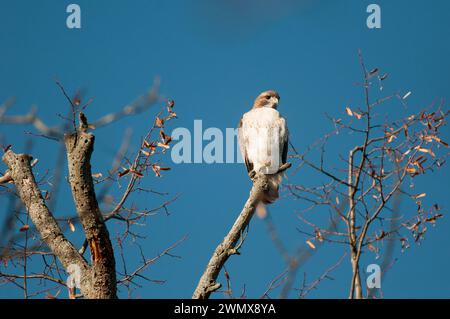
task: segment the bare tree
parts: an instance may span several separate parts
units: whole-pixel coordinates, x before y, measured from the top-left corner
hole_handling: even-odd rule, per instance
[[[297,172],[307,168],[319,173],[318,179],[323,181],[319,186],[307,186],[303,184],[290,184],[285,186],[290,195],[308,206],[298,216],[304,226],[298,230],[307,237],[306,243],[312,251],[324,243],[344,245],[348,247],[352,274],[350,281],[349,298],[364,298],[364,286],[361,277],[361,255],[366,251],[374,253],[379,257],[384,253],[386,258],[382,262],[382,273],[391,266],[393,247],[397,241],[404,250],[410,245],[407,233],[411,233],[414,241],[419,242],[427,230],[429,224],[433,225],[443,215],[439,212],[440,208],[436,203],[428,209],[423,206],[421,198],[431,195],[425,190],[417,192],[414,180],[424,174],[433,172],[444,164],[448,153],[443,150],[449,145],[438,137],[449,113],[443,109],[443,104],[433,105],[414,114],[409,114],[397,120],[392,120],[389,115],[383,116],[381,109],[388,101],[398,101],[403,110],[407,109],[406,101],[411,92],[404,94],[396,92],[389,95],[372,98],[371,91],[378,87],[378,92],[383,92],[383,85],[389,75],[376,68],[369,71],[366,67],[360,51],[359,58],[364,80],[359,85],[363,91],[363,106],[354,108],[348,106],[344,109],[349,120],[332,118],[334,130],[302,154],[293,149],[295,153],[292,157],[298,160]],[[326,163],[325,151],[330,139],[343,135],[351,146],[346,156],[340,156],[341,168],[334,159],[331,165]],[[415,213],[398,211],[399,200],[412,199],[417,207]],[[321,212],[330,214],[330,226],[316,224],[309,212],[317,213]],[[319,150],[318,164],[310,159],[313,150]],[[289,275],[293,277],[299,263],[296,263]]]
[[[135,271],[128,272],[123,254],[123,242],[128,239],[137,243],[140,236],[132,231],[132,226],[145,222],[145,218],[159,211],[168,212],[168,207],[177,197],[167,200],[152,209],[138,209],[136,205],[127,206],[127,201],[133,192],[145,192],[163,196],[167,195],[142,186],[141,180],[148,173],[159,177],[162,172],[171,169],[162,165],[162,159],[172,140],[164,131],[167,122],[176,117],[173,101],[165,101],[157,95],[158,81],[151,89],[118,112],[105,115],[93,123],[89,123],[84,111],[94,101],[90,100],[83,106],[81,93],[77,92],[73,97],[69,97],[62,85],[57,81],[58,86],[70,105],[69,116],[63,118],[66,123],[57,127],[49,127],[38,117],[36,109],[25,115],[6,115],[12,104],[9,100],[0,107],[0,124],[32,124],[38,132],[28,134],[55,140],[60,146],[62,155],[67,155],[68,179],[77,215],[57,218],[53,211],[62,175],[63,156],[59,156],[53,175],[55,181],[50,184],[48,180],[38,181],[32,168],[39,162],[29,155],[15,153],[12,145],[4,146],[3,160],[8,168],[0,178],[2,194],[9,197],[12,204],[8,208],[4,230],[14,231],[16,219],[22,224],[18,234],[8,235],[2,232],[2,240],[8,238],[1,248],[0,257],[6,267],[18,270],[12,273],[0,271],[0,279],[3,284],[13,284],[22,289],[26,298],[43,293],[50,297],[57,297],[44,289],[32,294],[29,290],[28,280],[46,281],[68,288],[69,298],[117,298],[117,286],[124,285],[130,291],[137,278],[153,281],[143,276],[142,272],[159,258],[169,254],[181,241],[174,244],[153,258],[146,258],[139,246],[142,261]],[[107,176],[91,171],[91,159],[94,149],[95,136],[91,131],[112,123],[124,117],[143,112],[160,101],[165,104],[155,116],[154,121],[132,159],[127,158],[129,132],[115,157]],[[122,264],[123,271],[119,271],[114,255],[113,240],[106,225],[109,220],[116,220],[124,225],[124,232],[116,238]],[[69,229],[74,233],[76,223],[81,226],[85,239],[82,247],[76,248],[65,234]],[[113,183],[128,179],[127,185],[121,197],[116,201],[107,195]],[[76,268],[80,271],[80,293],[76,294],[76,287],[67,284],[64,273],[73,273]],[[26,266],[32,258],[42,258],[42,271],[30,273]],[[86,250],[90,252],[90,261],[85,256]],[[50,190],[41,190],[48,185]]]

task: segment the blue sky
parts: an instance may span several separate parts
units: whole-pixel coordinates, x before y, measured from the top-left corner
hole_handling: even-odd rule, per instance
[[[194,119],[202,119],[204,127],[235,127],[241,115],[249,109],[255,96],[263,90],[276,89],[281,95],[280,111],[288,120],[292,141],[299,151],[332,129],[324,114],[344,117],[345,105],[361,103],[361,93],[353,84],[360,80],[361,73],[357,58],[357,50],[362,49],[368,67],[378,67],[391,74],[385,90],[413,91],[408,103],[410,112],[417,112],[438,98],[448,99],[450,84],[449,1],[377,1],[382,11],[382,29],[370,31],[366,26],[366,7],[371,1],[277,1],[133,1],[76,1],[82,11],[82,29],[72,31],[65,26],[66,6],[73,1],[2,1],[0,5],[0,101],[14,95],[16,102],[9,114],[27,113],[31,105],[37,105],[41,116],[50,124],[58,124],[62,120],[55,114],[67,112],[67,103],[53,81],[58,78],[70,92],[83,87],[95,101],[86,111],[89,120],[119,109],[149,87],[156,76],[161,78],[161,94],[175,100],[178,119],[171,125],[192,129]],[[149,278],[168,280],[164,285],[142,282],[143,287],[134,293],[134,297],[190,297],[210,256],[233,222],[245,201],[251,184],[242,164],[171,164],[172,170],[158,180],[149,174],[145,184],[156,189],[182,195],[171,207],[171,215],[160,214],[151,218],[141,232],[147,236],[142,245],[147,256],[155,255],[186,234],[190,237],[175,252],[181,259],[163,258],[145,272]],[[384,297],[450,297],[449,219],[445,218],[428,232],[425,242],[402,253],[383,283]],[[260,297],[270,281],[286,268],[261,219],[254,219],[241,256],[231,258],[226,266],[231,276],[236,294],[245,286],[247,297]],[[152,110],[96,131],[96,144],[92,165],[94,171],[106,171],[127,127],[133,127],[132,144],[136,147],[152,120]],[[306,240],[295,228],[302,225],[295,214],[306,205],[285,197],[269,209],[282,239],[292,253]],[[438,174],[425,177],[417,186],[426,188],[430,203],[438,202],[445,210],[449,208],[450,170],[445,166]],[[324,246],[299,270],[298,287],[303,271],[310,280],[317,277],[343,254],[344,248]],[[350,269],[347,261],[332,274],[335,280],[324,282],[309,298],[343,298],[347,297]],[[36,137],[32,154],[41,160],[37,170],[40,175],[53,166],[57,148],[54,142]],[[0,132],[3,140],[20,152],[27,137],[24,132],[33,128],[1,125]],[[72,214],[75,209],[67,186],[54,213],[59,216]],[[144,194],[133,199],[149,207],[158,206],[162,199]],[[0,297],[21,297],[22,293],[13,289],[0,288]],[[346,141],[331,145],[330,154],[346,153]],[[292,182],[314,182],[315,174],[292,176]],[[390,106],[386,113],[393,117],[402,115],[398,107]],[[130,264],[138,262],[138,254],[129,253]],[[450,140],[447,126],[442,139]],[[110,225],[111,234],[120,230],[114,225]],[[363,264],[374,262],[368,255]]]

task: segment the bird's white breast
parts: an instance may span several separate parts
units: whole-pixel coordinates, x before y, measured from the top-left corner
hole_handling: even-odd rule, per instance
[[[270,108],[263,107],[261,108],[254,109],[244,114],[242,122],[242,132],[244,139],[248,142],[245,146],[248,160],[253,163],[254,167],[253,169],[257,172],[262,168],[277,165],[278,168],[281,163],[281,155],[282,151],[281,146],[287,137],[287,130],[284,118],[282,118],[277,110]]]

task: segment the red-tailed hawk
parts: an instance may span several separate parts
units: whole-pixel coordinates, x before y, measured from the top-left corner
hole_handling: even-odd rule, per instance
[[[264,204],[272,203],[279,197],[278,193],[278,189],[282,179],[282,173],[277,173],[281,165],[286,163],[288,147],[288,131],[285,119],[280,114],[277,109],[280,98],[277,92],[273,91],[267,91],[260,94],[256,99],[251,110],[243,115],[238,126],[238,140],[242,156],[245,162],[250,177],[253,177],[255,173],[262,173],[268,176],[269,182],[269,189],[264,194],[262,201]]]

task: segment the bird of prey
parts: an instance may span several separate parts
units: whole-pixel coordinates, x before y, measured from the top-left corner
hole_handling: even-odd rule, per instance
[[[281,165],[286,163],[288,147],[288,131],[286,121],[277,110],[278,104],[280,99],[279,94],[275,91],[270,90],[262,93],[255,99],[252,109],[243,115],[238,126],[238,140],[242,156],[245,162],[250,177],[252,178],[258,173],[265,174],[268,178],[269,189],[263,193],[262,203],[268,204],[273,203],[279,196],[278,192],[279,186],[282,180],[282,173],[278,172]]]

